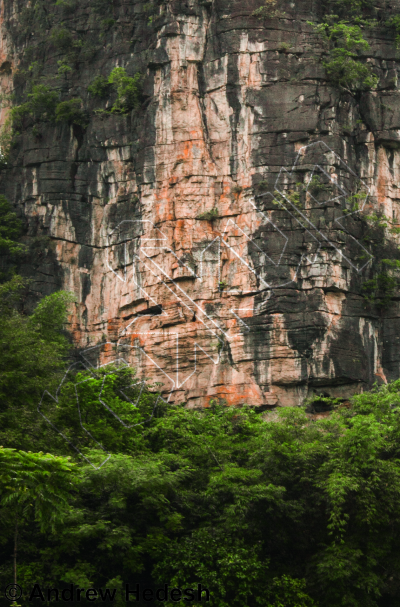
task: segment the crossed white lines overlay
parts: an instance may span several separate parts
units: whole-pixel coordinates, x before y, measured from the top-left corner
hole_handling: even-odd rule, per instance
[[[68,439],[65,435],[42,411],[43,402],[46,396],[50,398],[58,406],[60,393],[69,373],[79,370],[91,372],[93,368],[84,355],[90,350],[97,349],[104,345],[110,345],[110,341],[108,344],[102,344],[84,351],[81,356],[84,361],[74,363],[69,366],[63,378],[58,387],[54,396],[50,392],[46,390],[43,394],[37,409],[38,412],[53,429],[89,464],[95,469],[98,470],[110,459],[111,455],[107,450],[91,433],[83,424],[80,404],[79,399],[78,386],[88,382],[95,378],[93,371],[91,377],[86,377],[83,380],[73,383],[80,426],[83,430],[97,445],[107,456],[98,467],[76,447],[72,441]],[[117,419],[122,426],[127,429],[142,425],[151,421],[160,401],[167,403],[159,394],[155,401],[152,412],[149,418],[138,423],[134,424],[126,424],[107,404],[104,399],[103,394],[104,386],[107,376],[112,374],[112,371],[103,376],[101,387],[98,398],[99,401],[104,408]],[[146,381],[138,381],[126,386],[119,391],[126,400],[136,408],[138,405],[146,384]],[[140,390],[135,402],[129,399],[124,391],[135,386],[140,386]],[[122,358],[117,359],[104,365],[97,366],[97,368],[105,367],[110,365],[125,366],[129,366],[127,362]]]
[[[139,296],[160,309],[160,318],[167,316],[160,303],[148,292],[151,287],[142,285],[142,275],[154,278],[156,286],[166,289],[203,327],[205,332],[219,343],[218,353],[211,355],[194,339],[193,368],[186,377],[180,376],[180,341],[182,334],[165,330],[135,331],[135,323],[140,319],[154,315],[141,313],[128,323],[122,330],[113,346],[125,354],[135,350],[145,356],[149,363],[155,366],[170,384],[169,399],[174,391],[182,387],[197,371],[198,354],[200,350],[215,366],[219,364],[223,347],[225,343],[242,335],[234,334],[204,310],[163,266],[163,261],[167,264],[171,257],[188,273],[186,278],[202,283],[207,276],[205,266],[210,262],[216,266],[216,277],[219,291],[232,296],[238,295],[238,290],[221,284],[222,254],[223,248],[235,258],[256,281],[257,286],[254,291],[245,294],[251,296],[264,291],[263,303],[270,298],[274,289],[286,286],[296,281],[301,267],[310,267],[318,262],[322,246],[329,246],[359,274],[372,259],[371,253],[345,229],[344,220],[361,212],[365,207],[370,191],[366,183],[330,148],[323,142],[319,141],[300,148],[291,169],[281,168],[277,177],[274,191],[261,194],[249,200],[251,208],[258,218],[258,224],[271,227],[270,237],[275,233],[283,243],[276,259],[269,256],[231,217],[226,221],[222,220],[220,233],[210,242],[205,242],[201,250],[197,250],[195,264],[188,263],[186,258],[179,258],[169,244],[167,236],[149,220],[122,220],[107,236],[105,251],[107,268],[120,282],[137,291]],[[335,218],[338,229],[345,232],[349,238],[357,243],[367,261],[360,267],[345,255],[344,251],[313,223],[306,213],[292,202],[287,190],[302,171],[310,176],[304,183],[306,191],[316,204],[321,206],[328,203],[342,204],[351,194],[339,183],[338,168],[342,178],[353,179],[357,184],[357,191],[363,190],[362,207]],[[284,280],[273,282],[267,275],[261,276],[246,259],[249,245],[257,249],[263,261],[263,270],[268,274],[268,268],[280,268],[290,239],[259,206],[268,195],[280,210],[284,210],[306,233],[316,247],[313,254],[301,253],[291,274]],[[129,336],[145,339],[149,335],[154,337],[158,334],[167,340],[176,339],[174,373],[168,372],[140,345],[131,345],[126,341]],[[59,392],[68,374],[79,364],[89,371],[92,367],[88,358],[90,351],[101,348],[102,344],[86,350],[82,353],[83,363],[75,363],[68,369],[55,395],[45,392],[37,410],[51,426],[83,457],[94,466],[52,423],[41,410],[43,399],[46,394],[57,404]],[[313,195],[312,180],[321,175],[337,194],[321,203]],[[249,333],[251,328],[239,314],[246,311],[256,315],[255,303],[252,308],[230,308],[229,312],[242,332]],[[82,422],[77,389],[79,382],[75,386],[77,406],[81,427],[99,446],[108,455],[99,468],[111,457],[104,447],[91,435]],[[307,162],[307,154],[317,152],[326,158],[321,164]],[[102,398],[102,390],[98,400],[123,426],[128,427],[108,406]],[[229,241],[234,232],[240,236],[242,242],[232,246]],[[114,363],[128,365],[124,358],[118,358]],[[324,163],[331,166],[331,175],[323,167]],[[144,388],[143,382],[136,403],[136,407]],[[160,395],[156,400],[155,409],[160,399]]]
[[[267,291],[267,300],[271,295],[272,289],[287,286],[297,280],[300,268],[304,266],[305,260],[309,266],[317,263],[322,245],[328,245],[340,255],[356,272],[361,272],[372,259],[371,253],[346,230],[343,221],[363,210],[369,196],[369,188],[339,156],[323,142],[316,142],[299,149],[291,170],[282,167],[276,180],[275,191],[280,195],[279,206],[283,210],[302,227],[317,247],[313,255],[302,253],[293,274],[286,280],[273,284],[260,275],[228,241],[230,230],[236,230],[244,239],[246,244],[251,243],[264,257],[267,266],[280,267],[289,239],[269,217],[259,207],[254,198],[250,200],[251,206],[261,218],[262,223],[270,225],[283,242],[279,257],[276,261],[259,247],[232,218],[228,219],[217,236],[201,250],[196,270],[177,255],[168,244],[167,236],[148,220],[122,221],[108,234],[107,249],[107,266],[120,281],[126,282],[130,280],[147,300],[161,307],[141,284],[136,271],[139,263],[146,272],[150,274],[188,310],[196,315],[196,320],[200,321],[208,332],[220,342],[234,338],[191,297],[153,257],[154,253],[161,252],[164,259],[168,255],[172,255],[181,267],[185,267],[191,278],[200,282],[204,280],[204,258],[208,251],[216,252],[217,262],[217,281],[221,283],[222,250],[225,246],[258,281],[259,287],[257,291]],[[346,232],[349,237],[357,242],[367,260],[361,267],[357,266],[323,231],[316,226],[304,212],[295,206],[288,196],[285,186],[291,181],[301,167],[301,162],[311,150],[330,155],[329,163],[336,166],[357,181],[365,193],[361,208],[335,218],[338,228]],[[321,204],[313,195],[309,187],[315,175],[322,175],[337,192],[335,196],[331,197],[322,204],[344,200],[352,194],[339,184],[337,173],[328,174],[321,164],[314,164],[309,173],[306,190],[316,204]],[[175,378],[165,372],[175,389],[180,387],[197,371],[197,351],[201,350],[215,365],[220,362],[220,355],[211,357],[197,341],[194,342],[194,371],[184,380],[179,380],[179,333],[168,333],[168,338],[175,337],[177,342],[176,353],[176,374]],[[119,243],[123,242],[124,250],[123,274],[115,270],[109,259],[109,251],[116,236]],[[131,263],[133,268],[132,274],[128,274],[127,243],[122,234],[131,224],[142,234],[137,234]],[[133,326],[142,315],[133,319],[122,331],[120,338],[134,334],[138,336],[151,334],[155,335],[155,331],[135,332]],[[239,314],[246,311],[255,313],[253,309],[244,309],[236,310],[230,308],[230,312],[245,332],[250,332],[250,327]],[[256,197],[260,202],[266,195],[278,202],[273,194],[268,192]],[[236,292],[224,288],[224,293],[236,295]],[[148,237],[149,229],[153,231],[154,237]],[[161,370],[160,366],[152,359],[153,364]]]

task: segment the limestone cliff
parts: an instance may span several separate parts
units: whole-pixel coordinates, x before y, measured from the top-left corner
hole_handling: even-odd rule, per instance
[[[77,343],[88,360],[103,364],[120,356],[153,382],[160,382],[171,401],[199,405],[219,396],[229,404],[287,405],[300,403],[313,392],[342,397],[399,376],[400,311],[396,288],[384,307],[365,300],[365,283],[375,279],[378,258],[397,257],[397,235],[390,235],[386,249],[379,252],[379,237],[400,222],[399,176],[400,166],[400,93],[397,86],[399,55],[390,32],[378,27],[364,57],[380,80],[375,90],[351,94],[329,84],[322,62],[324,42],[309,22],[317,19],[322,6],[313,0],[279,2],[280,16],[264,19],[253,16],[261,0],[169,0],[154,5],[130,0],[1,1],[0,83],[3,93],[15,92],[11,103],[22,103],[30,77],[56,89],[61,99],[82,98],[88,122],[84,124],[26,120],[16,136],[8,162],[0,175],[0,189],[27,220],[27,241],[37,243],[22,270],[32,278],[31,290],[39,297],[61,287],[76,293],[77,303],[70,325]],[[124,67],[128,75],[144,74],[139,108],[121,115],[109,112],[114,98],[97,99],[88,93],[88,85],[100,74],[107,78],[115,66]],[[365,216],[383,212],[390,224],[370,229]],[[400,11],[398,0],[382,11]],[[62,32],[70,32],[63,44]]]

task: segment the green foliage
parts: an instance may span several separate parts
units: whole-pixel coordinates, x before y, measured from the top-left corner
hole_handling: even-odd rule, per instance
[[[59,103],[59,96],[58,92],[44,85],[34,85],[31,92],[27,95],[28,101],[21,105],[15,106],[12,110],[12,117],[14,125],[18,127],[22,126],[23,117],[28,116],[35,121],[43,121],[68,122],[86,127],[88,123],[88,116],[82,107],[83,103],[81,98],[73,98]],[[69,67],[62,64],[61,69],[61,74],[70,71]]]
[[[58,92],[42,84],[32,86],[32,92],[27,95],[28,100],[23,104],[12,108],[11,113],[13,122],[16,127],[22,126],[22,119],[26,116],[31,116],[32,119],[36,121],[43,120],[53,120],[55,116],[55,112],[59,97]]]
[[[308,185],[308,189],[311,193],[313,196],[317,196],[319,193],[329,191],[331,190],[331,186],[332,185],[323,183],[320,176],[318,175],[313,175],[312,179],[310,180]]]
[[[114,19],[110,18],[109,19],[105,19],[101,21],[101,29],[105,31],[109,29],[116,23]]]
[[[375,8],[373,0],[329,0],[324,2],[324,4],[330,13],[334,13],[342,17],[350,18],[351,16],[352,21],[359,22],[367,21],[371,22],[371,16],[375,14]]]
[[[121,393],[132,380],[128,369],[116,368],[77,376],[69,381],[54,414],[70,437],[74,436],[94,461],[101,462],[105,457],[90,437],[85,437],[76,418],[76,401],[68,393],[74,385],[83,386],[79,395],[82,417],[92,433],[113,455],[99,471],[82,462],[79,467],[79,483],[71,486],[62,525],[54,521],[55,533],[42,535],[39,522],[25,527],[26,542],[20,549],[20,582],[24,587],[34,582],[55,586],[61,581],[82,585],[119,586],[122,580],[185,587],[201,584],[211,590],[210,606],[321,607],[386,607],[398,599],[400,539],[400,381],[354,397],[350,408],[337,406],[330,418],[311,422],[300,408],[286,408],[277,412],[277,419],[265,420],[249,407],[238,409],[212,403],[211,408],[198,411],[169,405],[158,411],[149,424],[123,428],[108,411],[102,422],[99,388],[106,386],[100,397],[127,422],[146,419],[155,399],[150,392],[134,411]],[[53,449],[68,449],[50,427],[43,426],[41,439]],[[13,544],[11,529],[3,521],[3,541]],[[4,560],[0,575],[5,581],[9,560]],[[74,480],[70,472],[65,479]]]
[[[69,458],[58,457],[48,454],[17,451],[0,447],[0,502],[2,509],[0,513],[0,522],[3,526],[12,527],[14,532],[14,549],[13,554],[14,584],[17,580],[17,562],[19,541],[24,532],[24,528],[33,518],[42,533],[55,530],[55,525],[61,521],[70,508],[69,503],[72,481],[72,471],[75,464],[68,462]]]
[[[58,60],[58,75],[60,76],[64,76],[73,71],[73,69],[63,58],[62,60]]]
[[[326,22],[318,24],[312,23],[316,32],[322,36],[328,48],[328,60],[323,62],[328,78],[334,85],[351,93],[358,91],[367,90],[375,87],[378,81],[378,77],[372,72],[372,68],[359,60],[359,52],[369,50],[369,43],[365,40],[360,25],[356,24],[352,24],[345,20],[337,21],[333,15]]]
[[[2,508],[1,515],[2,519],[17,521],[20,528],[32,509],[34,513],[34,518],[42,532],[55,529],[55,525],[69,508],[69,500],[73,478],[72,474],[75,464],[68,458],[41,453],[31,453],[0,447],[0,501]]]
[[[398,14],[391,16],[391,18],[390,19],[386,21],[386,26],[393,30],[395,35],[395,42],[396,48],[400,48],[400,15]]]
[[[139,108],[141,90],[142,76],[139,72],[132,77],[127,76],[125,68],[117,67],[112,70],[108,80],[109,84],[113,85],[117,93],[117,98],[112,107],[110,112],[117,113],[125,113],[133,109]]]
[[[63,13],[67,15],[74,12],[77,8],[78,5],[77,0],[57,0],[56,2],[56,6],[61,7]]]
[[[306,583],[304,579],[294,579],[289,575],[283,575],[280,577],[273,578],[267,590],[268,602],[267,607],[314,607],[316,604],[306,592]]]
[[[260,181],[259,181],[256,187],[257,187],[257,189],[261,191],[262,190],[266,189],[268,187],[269,183],[267,180],[262,180]]]
[[[82,108],[82,99],[78,98],[74,98],[59,103],[56,108],[55,114],[55,118],[56,122],[68,122],[72,124],[76,124],[85,127],[88,125],[89,120],[86,112]]]
[[[284,53],[288,53],[289,52],[291,48],[293,48],[290,44],[283,42],[282,42],[279,47],[279,50]]]
[[[100,15],[104,15],[113,11],[113,0],[93,0],[93,7],[95,12]]]
[[[0,130],[0,170],[7,166],[12,145],[13,139],[13,131],[10,117],[8,117],[3,125]]]
[[[388,245],[386,236],[387,232],[394,234],[397,232],[396,228],[390,228],[388,231],[389,223],[387,217],[381,214],[373,213],[364,217],[366,223],[367,229],[363,237],[363,242],[370,245],[375,260],[372,270],[372,277],[362,284],[362,292],[365,299],[369,304],[375,305],[381,309],[387,308],[390,304],[398,291],[400,284],[398,272],[400,269],[400,260],[396,259],[397,251],[393,250],[393,246]],[[388,253],[394,256],[388,259]]]
[[[34,119],[38,120],[49,119],[53,118],[58,99],[58,92],[44,85],[33,85],[32,92],[27,95],[28,99],[27,106],[29,113],[33,115]]]
[[[117,67],[112,70],[108,79],[98,75],[87,89],[91,96],[103,98],[108,96],[113,88],[116,93],[117,97],[110,111],[112,113],[118,113],[123,114],[139,107],[140,103],[140,98],[142,87],[142,75],[138,72],[133,77],[127,76],[125,68]],[[98,113],[102,113],[106,110],[97,110]]]
[[[391,302],[396,290],[398,287],[398,280],[394,277],[389,275],[384,267],[382,272],[376,273],[374,277],[364,282],[362,286],[362,290],[366,301],[381,308],[386,308]]]
[[[12,210],[12,206],[4,196],[0,194],[0,254],[10,254],[12,255],[24,253],[26,251],[26,247],[20,243],[16,242],[21,233],[22,226],[21,222],[17,217],[16,213]]]
[[[385,228],[388,226],[387,219],[384,215],[378,214],[374,212],[370,215],[366,216],[366,220],[372,223],[372,224],[378,228]]]
[[[215,206],[214,208],[208,211],[206,211],[202,213],[197,216],[197,219],[211,221],[217,218],[218,218],[219,214],[218,210]]]
[[[45,399],[43,403],[43,409],[53,424],[79,448],[85,450],[90,446],[97,447],[99,443],[114,451],[134,452],[139,437],[142,432],[142,423],[152,415],[155,403],[156,395],[146,390],[141,390],[141,383],[135,381],[133,372],[129,367],[115,368],[108,367],[97,371],[77,373],[70,381],[65,382],[59,393],[57,408],[54,408],[54,401],[50,398]],[[80,425],[77,407],[77,398],[79,403],[81,415],[85,422],[85,428],[96,441],[90,441],[87,434]],[[139,407],[132,404],[140,397]]]
[[[351,92],[371,89],[375,87],[378,81],[378,77],[372,73],[370,66],[363,64],[358,60],[356,54],[343,48],[335,48],[330,53],[330,60],[323,63],[329,80],[338,87]]]
[[[305,203],[304,190],[303,184],[296,184],[297,188],[295,191],[291,189],[286,191],[284,196],[277,191],[274,192],[273,204],[279,207],[285,207],[285,200],[289,201],[296,209],[300,210],[304,210]],[[293,209],[290,211],[293,212]]]
[[[99,75],[93,81],[88,87],[88,91],[92,97],[98,97],[103,98],[109,95],[110,89],[110,84],[108,79],[103,76]]]
[[[72,295],[62,292],[58,292],[43,299],[30,316],[26,316],[16,310],[14,306],[22,301],[25,287],[24,282],[17,276],[0,286],[0,412],[0,444],[24,449],[27,440],[25,433],[30,431],[32,416],[43,392],[47,388],[51,389],[59,379],[58,373],[64,366],[64,357],[71,347],[63,331],[68,308],[72,299]]]
[[[252,16],[256,17],[260,20],[278,18],[283,18],[285,15],[285,13],[277,9],[277,0],[264,0],[264,3],[260,7],[253,11]]]
[[[62,27],[53,28],[50,35],[50,40],[55,47],[61,50],[68,50],[74,42],[74,39],[71,31],[65,27],[61,26]]]
[[[358,192],[354,194],[349,196],[348,196],[346,200],[348,204],[350,207],[351,212],[355,212],[361,209],[363,206],[365,202],[367,195],[365,192]]]

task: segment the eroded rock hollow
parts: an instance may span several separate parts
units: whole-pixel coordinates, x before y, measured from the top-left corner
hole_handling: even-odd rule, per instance
[[[1,190],[25,218],[31,253],[21,270],[32,278],[31,291],[39,297],[60,288],[75,292],[77,301],[69,328],[87,360],[102,364],[120,357],[137,369],[138,376],[160,384],[169,401],[199,406],[219,397],[229,404],[296,405],[315,392],[341,398],[399,376],[400,312],[395,288],[385,306],[367,299],[365,284],[378,274],[379,237],[387,239],[381,257],[396,256],[398,236],[389,230],[399,223],[400,97],[397,85],[399,62],[393,36],[378,29],[365,57],[380,80],[375,90],[351,94],[329,83],[322,62],[325,45],[311,24],[320,9],[317,1],[279,2],[280,17],[261,20],[252,14],[260,5],[259,0],[170,0],[154,6],[126,0],[65,2],[2,0],[0,77],[3,95],[14,92],[11,105],[26,99],[28,78],[34,78],[57,91],[61,99],[81,98],[87,122],[24,119],[0,178]],[[139,106],[126,113],[110,113],[113,97],[96,98],[87,88],[99,74],[107,78],[115,67],[124,67],[128,76],[143,75]],[[385,227],[378,220],[372,228],[365,217],[373,215],[389,218]],[[1,117],[4,125],[11,109],[4,102]]]

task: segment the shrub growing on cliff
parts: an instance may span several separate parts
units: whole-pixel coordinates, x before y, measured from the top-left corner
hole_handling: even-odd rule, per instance
[[[17,240],[21,233],[22,228],[22,224],[13,210],[11,205],[7,199],[2,195],[0,195],[0,254],[19,254],[25,251],[25,246],[18,242]]]
[[[117,98],[111,109],[111,112],[116,113],[124,113],[138,107],[139,103],[142,86],[142,76],[140,73],[136,73],[132,78],[128,76],[125,69],[121,67],[115,67],[112,71],[109,77],[108,82],[116,88]]]
[[[91,96],[96,97],[103,98],[109,95],[111,86],[109,80],[103,76],[99,75],[93,81],[88,87],[88,91]]]
[[[77,0],[57,0],[56,2],[56,6],[61,8],[64,14],[68,15],[68,14],[72,13],[77,9],[78,5],[78,4]]]
[[[64,27],[58,27],[53,29],[50,36],[50,40],[56,48],[64,50],[68,50],[74,42],[73,37],[71,31]]]
[[[328,48],[328,60],[323,62],[323,65],[330,81],[337,86],[351,93],[357,91],[370,89],[375,87],[378,81],[377,77],[372,71],[370,66],[360,61],[358,51],[366,51],[370,48],[368,42],[364,39],[362,31],[359,25],[352,25],[345,21],[336,22],[333,16],[329,21],[317,25],[312,23],[316,32],[322,36]]]
[[[26,116],[30,116],[33,120],[53,120],[55,116],[55,111],[59,97],[58,92],[42,84],[32,86],[32,92],[27,95],[27,101],[19,106],[15,106],[11,111],[11,114],[14,125],[18,128],[21,126],[23,118]]]
[[[72,124],[76,124],[81,126],[86,127],[88,123],[88,117],[86,112],[82,108],[82,99],[78,98],[75,98],[59,103],[56,108],[55,115],[56,122],[68,122]]]
[[[219,212],[217,208],[215,207],[210,210],[204,212],[200,214],[196,217],[197,219],[211,221],[219,217]]]
[[[394,32],[395,36],[395,43],[397,48],[400,48],[400,15],[398,14],[393,16],[386,22],[386,26],[388,27]]]
[[[264,4],[260,6],[260,7],[253,11],[252,16],[254,16],[261,20],[266,19],[281,18],[285,16],[285,13],[277,9],[277,0],[264,0]]]
[[[13,140],[13,135],[12,120],[9,116],[0,130],[0,170],[8,165],[9,156]]]

